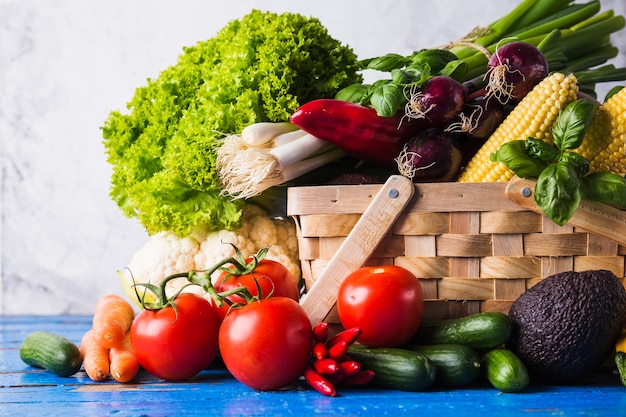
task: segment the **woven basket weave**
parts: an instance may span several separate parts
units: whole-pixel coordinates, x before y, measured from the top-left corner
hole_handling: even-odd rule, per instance
[[[508,312],[512,302],[527,289],[545,277],[559,272],[595,269],[608,269],[624,280],[626,247],[611,240],[568,225],[560,227],[544,216],[523,208],[504,196],[506,183],[429,183],[416,185],[415,195],[368,261],[367,265],[395,264],[409,269],[420,279],[425,299],[424,318],[452,318],[485,311]],[[300,259],[306,288],[310,288],[351,230],[380,187],[376,185],[353,185],[349,186],[292,187],[288,191],[288,213],[297,223]],[[329,316],[328,321],[337,321],[336,311]]]

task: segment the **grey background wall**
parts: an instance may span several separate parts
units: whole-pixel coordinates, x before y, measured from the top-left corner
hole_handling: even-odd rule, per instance
[[[252,9],[297,12],[319,18],[334,37],[351,46],[361,58],[390,52],[407,53],[420,48],[436,46],[464,35],[477,25],[488,23],[512,9],[519,0],[441,0],[428,2],[420,0],[318,0],[313,2],[240,0],[227,2],[180,0],[0,0],[0,155],[1,177],[0,200],[0,314],[90,314],[98,297],[107,293],[122,293],[115,271],[124,266],[149,237],[135,221],[124,217],[108,196],[110,168],[106,163],[102,145],[100,127],[110,111],[123,108],[138,86],[175,62],[183,47],[211,37],[230,20],[240,17]],[[623,0],[602,0],[603,7],[626,15],[626,5]],[[612,40],[626,52],[625,32]],[[626,59],[623,51],[615,63],[626,67]]]

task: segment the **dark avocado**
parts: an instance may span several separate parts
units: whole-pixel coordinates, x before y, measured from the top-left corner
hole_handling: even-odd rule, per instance
[[[576,382],[601,364],[614,349],[614,345],[626,321],[626,292],[623,285],[612,272],[605,270],[592,270],[581,272],[564,272],[547,277],[529,289],[514,302],[509,313],[511,325],[511,335],[506,347],[515,352],[527,367],[532,381],[536,383],[555,384],[567,384]]]

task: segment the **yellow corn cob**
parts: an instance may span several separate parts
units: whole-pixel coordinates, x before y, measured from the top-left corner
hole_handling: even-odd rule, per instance
[[[490,155],[500,148],[502,144],[514,140],[524,140],[528,137],[532,137],[552,143],[552,129],[562,109],[569,103],[575,100],[578,92],[577,79],[572,75],[565,75],[561,73],[554,73],[548,76],[537,85],[521,100],[485,143],[470,160],[458,180],[460,182],[506,182],[513,176],[513,172],[503,164],[490,161]]]
[[[619,92],[615,94],[598,108],[594,119],[585,135],[582,145],[575,151],[590,161],[590,172],[610,171],[626,176],[626,88],[622,88]]]

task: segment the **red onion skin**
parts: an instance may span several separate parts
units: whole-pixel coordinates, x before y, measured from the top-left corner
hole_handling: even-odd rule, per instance
[[[401,174],[411,178],[414,182],[427,181],[448,181],[454,179],[460,170],[462,155],[456,143],[456,139],[457,135],[449,133],[437,128],[431,128],[419,133],[411,138],[406,144],[403,150],[396,160],[398,164],[398,170]]]
[[[488,65],[490,77],[494,74],[493,71],[503,65],[507,66],[501,82],[512,85],[510,92],[510,99],[517,102],[521,100],[532,88],[548,75],[549,67],[546,59],[542,52],[535,46],[526,42],[519,41],[515,41],[506,44],[498,48],[488,61]]]
[[[420,92],[412,95],[407,104],[405,113],[410,117],[427,119],[431,124],[431,126],[440,126],[453,120],[464,107],[466,100],[466,95],[464,87],[457,81],[451,77],[447,76],[434,76],[427,81],[422,87]]]

